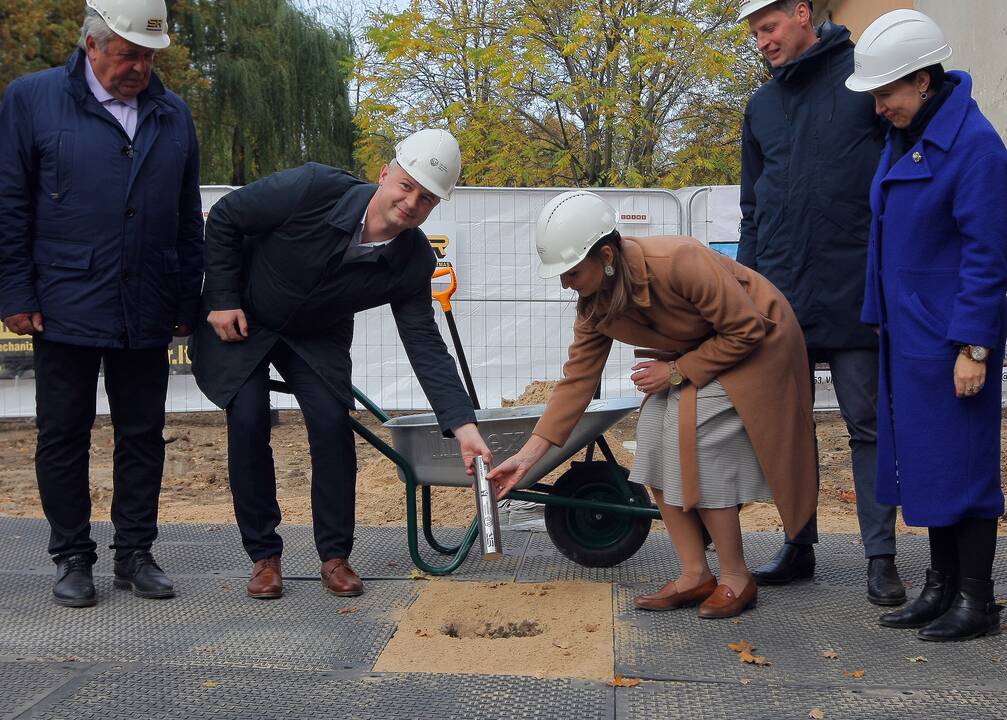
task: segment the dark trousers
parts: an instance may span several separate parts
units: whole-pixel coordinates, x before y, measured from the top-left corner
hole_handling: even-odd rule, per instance
[[[303,359],[282,342],[277,344],[244,383],[227,409],[229,474],[235,512],[244,548],[253,561],[281,554],[284,545],[276,530],[282,517],[276,497],[275,471],[270,441],[270,415],[268,391],[269,365],[273,364],[297,399],[304,417],[312,462],[311,497],[315,543],[320,559],[347,558],[352,550],[355,514],[356,455],[348,408]]]
[[[895,530],[896,507],[879,503],[876,498],[877,452],[877,406],[879,365],[878,351],[870,349],[809,351],[809,364],[814,388],[814,363],[821,361],[828,362],[839,406],[850,436],[851,457],[856,495],[859,526],[866,557],[896,554]],[[790,542],[796,544],[810,544],[818,541],[816,515]]]
[[[34,338],[34,363],[36,382],[36,409],[38,434],[35,464],[42,507],[51,527],[49,551],[56,562],[71,554],[84,553],[96,561],[96,544],[90,537],[89,447],[91,429],[95,420],[97,381],[101,364],[104,360],[104,380],[114,433],[112,521],[114,526],[113,546],[117,560],[134,550],[148,550],[156,539],[158,503],[164,460],[163,432],[169,367],[166,348],[127,350],[76,346]]]

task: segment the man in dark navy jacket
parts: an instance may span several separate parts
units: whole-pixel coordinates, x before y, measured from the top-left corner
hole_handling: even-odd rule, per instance
[[[149,553],[157,534],[157,506],[164,460],[163,424],[168,376],[168,346],[172,337],[188,335],[195,323],[202,275],[202,219],[199,186],[199,152],[191,116],[182,99],[166,90],[152,70],[153,52],[168,45],[164,0],[89,0],[79,45],[64,67],[21,77],[9,85],[0,108],[0,316],[13,332],[33,335],[38,435],[35,466],[43,508],[51,527],[49,550],[58,566],[53,598],[60,604],[77,608],[97,602],[91,572],[97,546],[90,536],[89,451],[100,363],[103,369],[115,440],[111,518],[114,525],[115,585],[147,598],[171,597],[173,586]]]
[[[340,169],[313,163],[272,175],[225,196],[213,206],[207,222],[204,303],[207,321],[198,326],[192,341],[193,371],[201,390],[227,413],[230,484],[243,545],[254,564],[246,593],[259,599],[282,596],[281,539],[275,530],[281,519],[271,451],[268,394],[269,365],[274,365],[294,394],[305,417],[312,461],[312,507],[315,543],[320,558],[323,587],[336,595],[351,596],[363,593],[363,584],[348,562],[353,542],[356,462],[349,412],[353,405],[350,350],[355,312],[389,303],[408,357],[446,435],[455,434],[467,467],[478,454],[489,462],[492,456],[476,428],[473,407],[434,321],[430,279],[436,261],[426,236],[418,229],[441,199],[449,199],[461,170],[457,141],[447,131],[427,129],[410,135],[396,148],[396,160],[383,168],[377,185],[365,183]]]
[[[903,603],[906,594],[895,567],[895,507],[876,502],[878,352],[876,335],[858,321],[863,302],[870,217],[869,190],[884,138],[871,99],[848,91],[843,81],[853,70],[853,47],[848,29],[827,22],[815,30],[809,0],[746,0],[740,10],[774,76],[753,95],[746,109],[743,130],[741,199],[742,219],[738,260],[768,278],[786,295],[803,327],[810,365],[828,361],[840,407],[849,432],[860,529],[868,565],[868,598],[879,605]],[[759,583],[782,583],[814,574],[817,525],[813,517],[808,526],[785,544],[773,560],[752,572]]]

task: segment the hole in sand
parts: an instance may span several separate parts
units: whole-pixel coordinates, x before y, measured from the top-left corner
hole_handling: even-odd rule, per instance
[[[505,624],[492,624],[486,621],[481,625],[469,623],[458,623],[452,622],[445,625],[441,628],[441,633],[452,638],[475,638],[490,639],[534,637],[542,634],[544,630],[537,621],[523,620],[519,622],[509,622]]]

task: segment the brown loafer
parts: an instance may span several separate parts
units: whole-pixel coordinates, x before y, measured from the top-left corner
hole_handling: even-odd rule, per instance
[[[717,588],[717,579],[711,576],[708,580],[691,589],[677,593],[674,581],[668,583],[656,593],[634,597],[634,603],[638,609],[660,611],[693,606],[707,599]]]
[[[736,595],[730,587],[724,584],[718,585],[714,592],[699,606],[698,613],[700,618],[708,619],[736,617],[747,609],[755,606],[757,602],[757,586],[754,579],[750,578],[748,583],[741,593]]]
[[[273,599],[281,597],[283,593],[283,585],[280,556],[276,555],[255,562],[250,579],[246,587],[246,592],[250,597],[260,599]]]
[[[360,578],[349,564],[347,559],[341,558],[335,558],[324,562],[321,568],[321,577],[323,586],[328,592],[341,597],[349,597],[358,596],[363,593],[363,584]]]

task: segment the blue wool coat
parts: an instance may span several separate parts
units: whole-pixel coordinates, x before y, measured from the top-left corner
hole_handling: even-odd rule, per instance
[[[1000,473],[1001,378],[1007,321],[1007,149],[971,96],[972,79],[964,72],[950,72],[947,80],[956,86],[926,128],[920,141],[893,164],[893,137],[889,137],[870,191],[873,216],[862,321],[880,327],[881,368],[879,389],[877,498],[881,503],[901,505],[907,525],[946,526],[970,516],[993,519],[1005,512]],[[991,348],[985,387],[974,397],[956,398],[952,372],[960,344],[976,344]]]
[[[20,77],[9,85],[0,104],[0,316],[42,311],[46,340],[82,346],[145,349],[167,346],[176,323],[195,325],[202,277],[203,225],[199,187],[199,150],[190,111],[181,98],[167,90],[155,75],[140,96],[136,131],[132,141],[112,115],[92,95],[85,80],[86,53],[77,48],[64,66]]]

